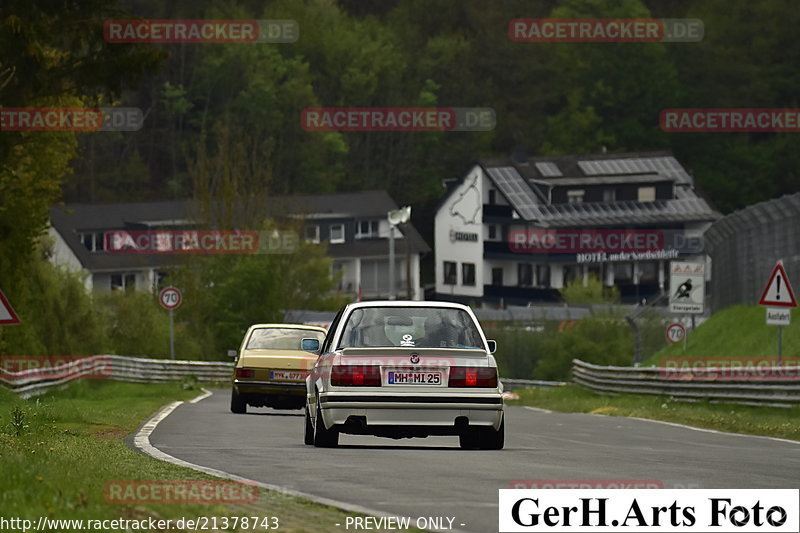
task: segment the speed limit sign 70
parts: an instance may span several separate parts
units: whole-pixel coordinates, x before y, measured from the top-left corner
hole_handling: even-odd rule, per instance
[[[668,325],[665,333],[667,341],[671,343],[676,343],[682,341],[685,337],[686,331],[683,325],[679,323],[673,323]]]
[[[174,309],[180,306],[182,302],[182,295],[179,289],[172,287],[166,287],[159,292],[159,301],[162,306],[167,309],[170,310]]]

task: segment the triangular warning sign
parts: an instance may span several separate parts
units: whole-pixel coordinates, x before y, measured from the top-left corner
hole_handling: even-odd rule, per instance
[[[0,291],[0,325],[13,325],[21,323],[18,317],[8,301],[2,291]]]
[[[759,305],[774,307],[797,307],[797,303],[787,276],[783,266],[782,261],[778,261],[773,270],[769,280],[763,292],[759,301]]]

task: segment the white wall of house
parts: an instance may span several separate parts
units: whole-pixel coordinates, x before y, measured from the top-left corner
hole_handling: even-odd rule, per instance
[[[83,280],[84,285],[87,291],[91,291],[93,287],[93,282],[92,275],[84,269],[79,259],[65,241],[61,235],[53,226],[49,226],[48,231],[48,235],[51,239],[53,243],[51,261],[54,264],[71,272],[80,274]]]
[[[483,253],[485,237],[484,233],[482,211],[485,195],[486,180],[480,167],[475,165],[463,181],[449,196],[445,204],[441,206],[436,215],[434,237],[436,292],[442,294],[479,297],[483,297],[483,280],[485,279]],[[464,285],[462,266],[465,263],[475,264],[475,285]],[[456,284],[445,284],[444,261],[456,263]]]

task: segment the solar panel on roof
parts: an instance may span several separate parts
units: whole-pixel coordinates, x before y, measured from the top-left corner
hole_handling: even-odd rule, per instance
[[[538,162],[534,164],[536,168],[542,176],[547,177],[557,177],[563,175],[561,171],[555,163],[551,162]]]
[[[498,188],[506,197],[516,211],[525,219],[532,219],[539,218],[540,214],[538,207],[539,203],[533,192],[524,180],[513,167],[495,167],[487,170]]]

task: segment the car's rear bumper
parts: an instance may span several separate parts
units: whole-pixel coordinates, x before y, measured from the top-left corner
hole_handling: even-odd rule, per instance
[[[428,428],[431,434],[454,434],[465,427],[472,426],[491,426],[498,429],[502,420],[503,410],[503,399],[499,393],[475,394],[417,395],[361,394],[337,393],[321,394],[319,398],[322,415],[326,427],[337,426],[341,428],[353,426],[356,421],[358,432],[373,433],[377,431],[388,431],[392,428]]]
[[[290,382],[268,381],[245,381],[234,378],[233,385],[238,394],[262,394],[267,395],[271,394],[280,395],[304,396],[306,389],[304,382]]]

